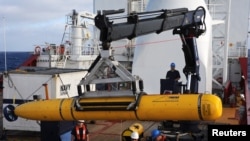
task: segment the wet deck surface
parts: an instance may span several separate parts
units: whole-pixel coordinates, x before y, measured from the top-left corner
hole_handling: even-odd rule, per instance
[[[146,136],[150,135],[150,131],[153,129],[157,128],[159,124],[158,122],[148,121],[97,121],[96,124],[89,124],[88,126],[91,134],[90,135],[90,139],[94,141],[102,140],[103,141],[122,141],[122,134],[124,130],[125,130],[133,124],[136,123],[141,123],[139,124],[143,125],[144,131],[144,136]]]
[[[122,141],[122,134],[124,130],[128,129],[131,125],[135,123],[139,123],[143,125],[144,131],[144,136],[149,136],[151,131],[156,128],[157,128],[159,124],[158,122],[148,121],[117,121],[99,120],[101,121],[96,121],[96,123],[94,124],[87,124],[90,134],[90,140],[93,141]],[[40,141],[40,133],[34,132],[30,132],[12,131],[8,131],[6,140],[11,141]]]
[[[216,123],[227,124],[234,125],[238,125],[239,123],[238,117],[237,110],[238,107],[232,107],[234,108],[230,107],[224,107],[223,110],[222,117],[218,119],[215,121]]]

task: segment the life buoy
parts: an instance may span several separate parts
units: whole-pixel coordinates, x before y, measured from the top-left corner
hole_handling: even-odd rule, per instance
[[[35,46],[35,54],[40,54],[41,52],[41,47],[37,46],[36,48]]]

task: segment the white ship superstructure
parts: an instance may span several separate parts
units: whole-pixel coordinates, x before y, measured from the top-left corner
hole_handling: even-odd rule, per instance
[[[237,1],[233,0],[206,0],[207,5],[213,19],[213,50],[213,86],[216,90],[216,88],[221,88],[229,81],[231,81],[235,87],[239,87],[239,83],[242,75],[241,70],[239,59],[241,57],[248,57],[247,52],[248,48],[247,46],[248,32],[249,20],[249,16],[250,0],[241,0]]]
[[[73,10],[72,12],[66,15],[66,21],[65,30],[63,36],[62,42],[60,45],[52,44],[47,43],[46,45],[36,47],[34,52],[38,54],[37,62],[36,66],[41,67],[46,67],[67,68],[84,69],[88,69],[99,53],[99,47],[97,38],[94,31],[95,29],[93,21],[95,16],[94,14],[86,11],[79,11]]]

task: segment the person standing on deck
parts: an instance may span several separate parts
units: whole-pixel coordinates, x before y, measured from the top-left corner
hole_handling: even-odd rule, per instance
[[[87,126],[88,125],[86,125],[84,120],[79,120],[78,122],[77,120],[77,125],[72,129],[71,134],[71,141],[89,141],[89,132]]]
[[[178,92],[177,87],[178,89],[178,82],[180,78],[180,74],[178,70],[175,69],[175,65],[176,67],[175,63],[171,63],[170,65],[170,69],[168,72],[167,70],[166,79],[170,79],[168,80],[171,81],[170,91],[171,89],[173,93]]]
[[[151,136],[152,140],[155,141],[167,141],[167,137],[166,136],[161,134],[161,133],[158,129],[154,129],[153,131],[152,129]]]

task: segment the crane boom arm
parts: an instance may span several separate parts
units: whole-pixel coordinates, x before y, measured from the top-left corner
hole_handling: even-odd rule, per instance
[[[122,10],[113,10],[99,11],[95,19],[95,24],[100,30],[100,40],[102,43],[103,50],[109,50],[111,41],[114,41],[125,38],[130,39],[140,36],[152,33],[156,33],[158,34],[164,31],[173,30],[173,34],[179,34],[183,44],[182,49],[184,53],[185,61],[186,64],[183,71],[187,79],[187,93],[198,93],[198,81],[200,81],[199,70],[199,59],[196,41],[195,38],[197,38],[206,31],[205,18],[205,7],[198,7],[194,10],[190,11],[186,8],[182,8],[167,10],[162,10],[145,12],[137,13],[132,13],[127,16],[116,17],[112,16],[115,14],[125,12]]]
[[[187,29],[192,28],[196,30],[195,36],[197,37],[204,32],[204,29],[201,29],[201,26],[204,26],[205,11],[204,8],[199,7],[195,10],[189,12],[187,8],[183,8],[168,10],[162,10],[146,12],[136,13],[132,13],[125,17],[128,20],[125,22],[115,23],[115,20],[124,20],[124,17],[113,18],[109,16],[122,12],[122,10],[114,11],[113,9],[112,12],[108,11],[103,11],[103,15],[99,10],[95,20],[95,24],[100,30],[100,39],[103,43],[103,49],[108,49],[109,47],[107,43],[121,39],[127,38],[131,39],[135,37],[152,33],[156,33],[158,34],[162,32],[162,31],[166,31],[172,29],[175,31],[177,29]]]

